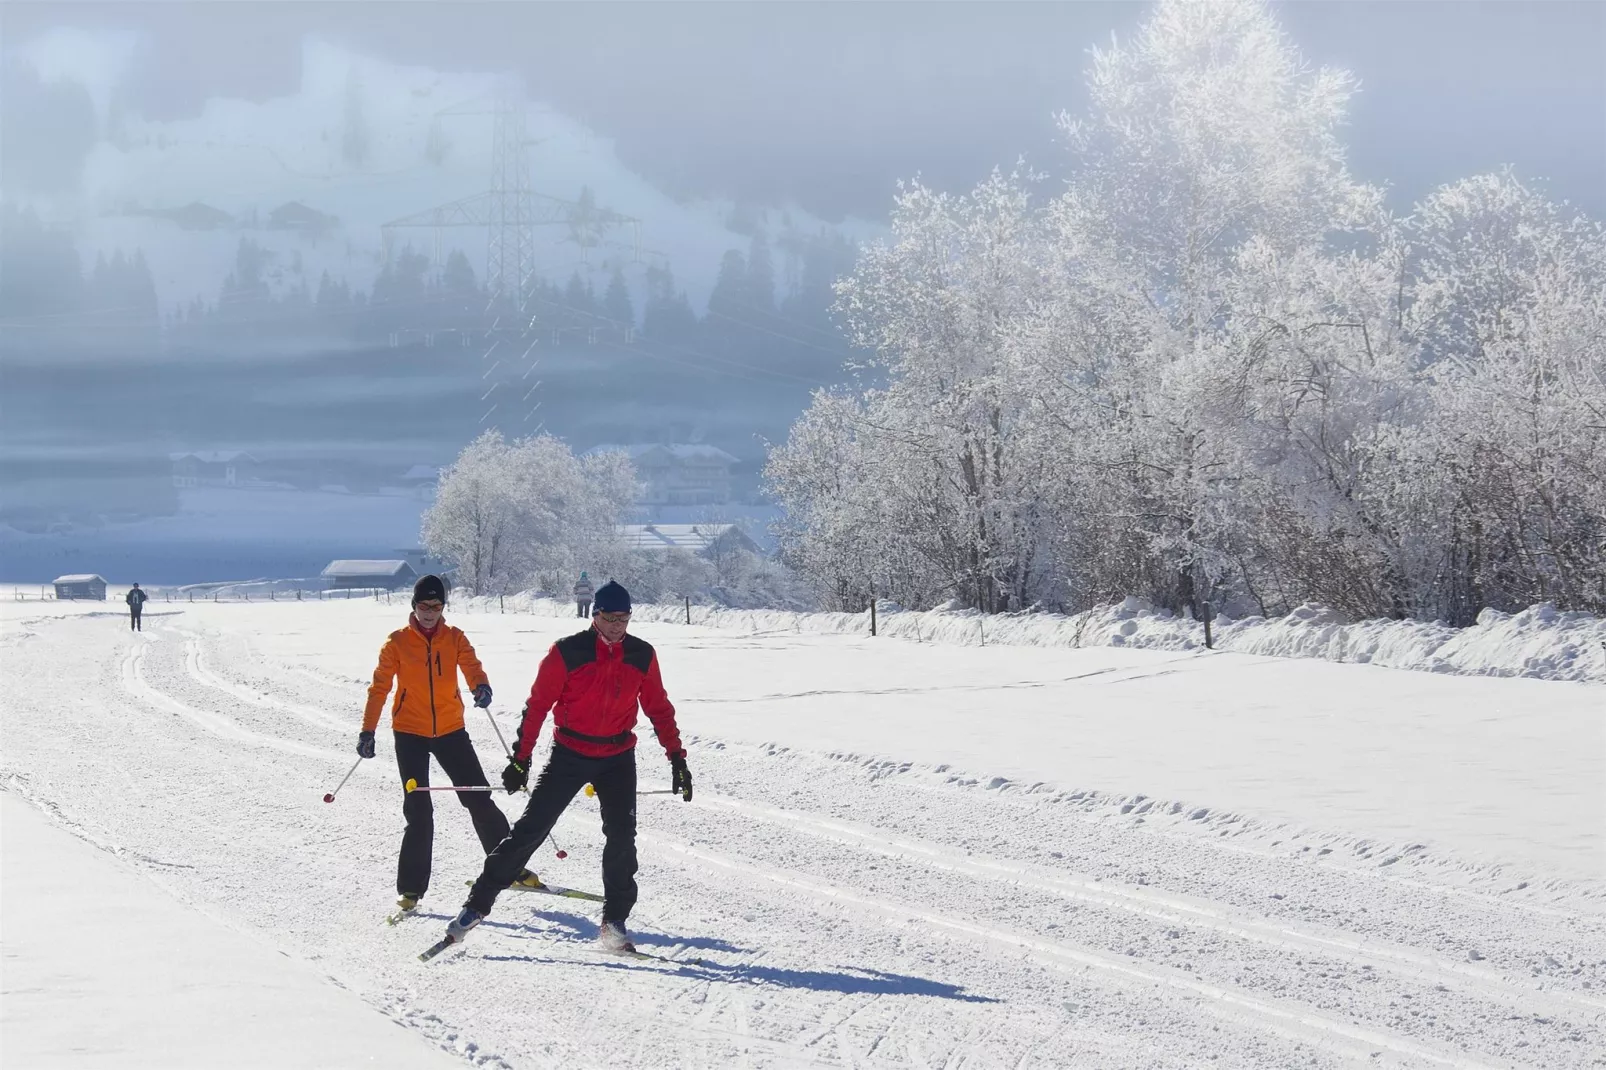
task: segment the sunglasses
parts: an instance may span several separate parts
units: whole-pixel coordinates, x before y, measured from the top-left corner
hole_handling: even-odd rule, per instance
[[[438,601],[422,601],[414,604],[415,608],[431,612],[437,612],[443,610],[445,603]]]
[[[628,622],[631,615],[629,612],[619,613],[606,613],[600,612],[595,614],[598,620],[608,623],[621,623]]]

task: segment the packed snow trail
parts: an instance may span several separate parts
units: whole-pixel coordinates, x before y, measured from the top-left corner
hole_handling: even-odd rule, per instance
[[[638,947],[666,962],[596,955],[596,908],[554,897],[508,894],[465,944],[422,966],[415,956],[442,934],[481,858],[465,812],[450,798],[436,799],[435,883],[415,915],[389,926],[402,797],[387,734],[331,806],[319,801],[349,765],[368,670],[397,613],[379,604],[210,606],[146,615],[144,634],[117,633],[111,617],[33,612],[1,633],[7,703],[0,784],[160,879],[170,891],[323,971],[379,1010],[477,1066],[702,1065],[737,1060],[760,1066],[1539,1067],[1594,1067],[1606,1049],[1606,911],[1600,882],[1482,857],[1471,862],[1433,842],[1384,842],[1364,827],[1301,828],[1232,809],[1235,784],[1177,801],[1099,793],[1111,784],[999,776],[982,767],[924,761],[931,740],[889,737],[872,753],[828,717],[797,714],[799,703],[834,702],[868,723],[896,696],[932,695],[931,645],[732,635],[658,625],[636,629],[659,647],[699,785],[695,802],[644,796],[639,803],[642,898],[631,924]],[[1072,688],[1178,672],[1177,652],[1104,652],[1105,662],[1042,653],[1025,669],[1016,652],[967,650],[966,668],[992,666],[962,692],[969,716],[931,716],[928,729],[957,751],[1015,731],[1021,750],[1071,746],[1088,725],[1015,720],[1021,694],[1072,702]],[[573,620],[459,614],[497,686],[504,732],[546,643],[574,629]],[[531,866],[560,884],[596,887],[601,843],[596,803],[581,796],[555,831],[571,857],[539,851]],[[639,753],[643,788],[667,785],[668,771],[648,732]],[[483,713],[467,722],[488,770],[503,760]],[[1568,700],[1579,685],[1523,682]],[[1125,716],[1159,718],[1125,691]],[[1354,789],[1384,797],[1398,787],[1374,781]],[[1265,675],[1261,659],[1243,657],[1241,673]],[[1411,685],[1419,704],[1437,678]]]

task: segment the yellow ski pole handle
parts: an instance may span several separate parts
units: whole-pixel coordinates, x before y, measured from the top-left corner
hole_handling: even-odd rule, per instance
[[[679,793],[673,789],[652,789],[648,790],[637,790],[636,795],[671,795]],[[586,784],[583,789],[584,793],[587,797],[595,797],[597,793],[592,784]]]
[[[471,786],[418,786],[416,779],[409,778],[404,785],[406,793],[412,793],[416,791],[429,792],[488,792],[496,790],[487,785]]]

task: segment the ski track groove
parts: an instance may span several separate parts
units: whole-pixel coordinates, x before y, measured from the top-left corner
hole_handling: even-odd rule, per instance
[[[1242,1016],[1222,1009],[1231,1008],[1255,1019],[1258,1026],[1296,1041],[1311,1042],[1314,1035],[1344,1044],[1352,1059],[1380,1048],[1433,1064],[1475,1070],[1501,1070],[1502,1064],[1476,1061],[1376,1029],[1353,1025],[1324,1015],[1315,1009],[1289,1006],[1193,978],[1184,972],[1156,964],[1137,965],[1118,961],[1114,955],[1087,948],[1073,947],[1016,933],[999,927],[964,921],[921,907],[817,883],[798,876],[760,868],[695,847],[648,834],[639,839],[710,867],[790,888],[823,901],[859,907],[895,919],[908,919],[979,941],[1014,947],[1026,952],[1029,957],[1050,968],[1075,973],[1094,970],[1120,982],[1136,981],[1146,986],[1169,988],[1195,996],[1207,1010],[1234,1020]]]
[[[289,754],[337,762],[345,760],[345,755],[296,741],[265,735],[244,727],[226,716],[183,703],[149,683],[145,677],[144,662],[146,655],[159,640],[143,637],[122,663],[122,682],[125,690],[139,700],[156,709],[176,715],[212,734],[235,742],[273,749]],[[199,643],[186,642],[186,663],[192,666],[198,657]]]
[[[289,713],[315,727],[338,733],[347,733],[351,725],[322,710],[275,698],[271,695],[258,692],[245,683],[228,680],[209,670],[206,665],[205,637],[199,633],[180,629],[187,642],[195,643],[195,655],[186,659],[186,670],[190,677],[205,686],[225,693],[240,701],[265,709]]]
[[[1180,924],[1190,925],[1282,949],[1300,948],[1334,955],[1352,963],[1378,965],[1421,982],[1463,985],[1477,994],[1554,1014],[1582,1012],[1593,1014],[1606,1013],[1606,1000],[1566,992],[1546,991],[1510,979],[1495,972],[1385,944],[1370,944],[1288,922],[1244,917],[1229,909],[1193,902],[1178,896],[1109,884],[1089,875],[1055,876],[1034,873],[1029,866],[976,857],[960,857],[929,843],[894,838],[839,822],[723,797],[702,795],[691,805],[709,808],[730,808],[749,816],[789,825],[833,842],[852,843],[885,857],[907,859],[933,868],[963,873]]]

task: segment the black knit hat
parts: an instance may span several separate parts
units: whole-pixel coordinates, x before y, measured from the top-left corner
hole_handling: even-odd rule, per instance
[[[414,586],[412,602],[415,606],[419,601],[438,600],[445,604],[447,600],[447,586],[441,577],[430,573],[420,578]]]
[[[631,613],[631,600],[628,591],[616,581],[611,580],[595,592],[592,604],[593,613]]]

